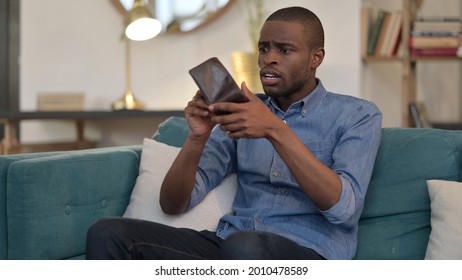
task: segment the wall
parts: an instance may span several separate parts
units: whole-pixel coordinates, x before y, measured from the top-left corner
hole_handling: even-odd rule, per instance
[[[120,40],[122,32],[122,17],[109,0],[21,0],[20,110],[36,110],[36,97],[39,92],[80,91],[86,94],[86,110],[109,110],[111,103],[121,97],[125,88],[124,71],[124,43]],[[196,86],[186,71],[211,56],[217,56],[230,69],[230,54],[234,51],[248,51],[252,49],[246,29],[245,15],[240,5],[234,5],[222,18],[206,27],[184,35],[162,35],[148,41],[132,43],[132,82],[135,95],[146,104],[147,108],[155,110],[170,109],[182,110],[188,101],[195,94]],[[359,22],[360,0],[339,1],[335,0],[291,0],[285,1],[265,0],[267,14],[281,7],[295,5],[308,7],[322,19],[326,34],[326,58],[318,73],[328,90],[356,96],[360,96],[361,63],[359,49]],[[42,122],[30,121],[21,125],[22,140],[26,142],[36,142],[52,140],[66,140],[72,138],[74,134],[72,125],[65,122]],[[127,140],[126,133],[119,128],[118,124],[93,122],[87,129],[86,133],[92,138],[104,140],[103,145],[118,145],[142,143],[139,134]],[[155,128],[148,123],[139,129],[143,136],[149,136]],[[107,136],[107,131],[116,129],[121,132]]]

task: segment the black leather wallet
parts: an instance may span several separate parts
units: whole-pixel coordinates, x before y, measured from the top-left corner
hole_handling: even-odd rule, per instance
[[[248,101],[245,97],[236,83],[230,74],[220,61],[215,57],[213,57],[193,68],[189,70],[189,72],[195,82],[198,86],[208,104],[211,104],[219,102],[236,102],[240,103]]]

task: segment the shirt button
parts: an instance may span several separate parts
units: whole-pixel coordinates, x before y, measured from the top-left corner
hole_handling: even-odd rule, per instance
[[[274,172],[271,174],[275,177],[278,177],[279,173],[275,171],[276,172]]]
[[[286,194],[287,193],[287,189],[285,188],[281,188],[280,191],[281,194]]]
[[[302,114],[304,117],[307,113],[307,110],[305,109],[302,110]]]
[[[283,120],[284,123],[287,124],[286,120]]]

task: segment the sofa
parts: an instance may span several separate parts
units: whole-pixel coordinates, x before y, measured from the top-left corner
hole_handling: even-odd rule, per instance
[[[143,147],[140,140],[140,145],[75,151],[6,155],[0,156],[0,259],[84,259],[86,232],[89,226],[101,217],[124,215],[137,179]],[[427,181],[431,179],[457,182],[461,181],[462,155],[462,132],[429,128],[382,128],[382,138],[359,227],[357,252],[354,259],[424,259],[432,230],[432,213]],[[188,133],[188,126],[183,118],[171,117],[161,124],[153,136],[153,140],[180,148]]]

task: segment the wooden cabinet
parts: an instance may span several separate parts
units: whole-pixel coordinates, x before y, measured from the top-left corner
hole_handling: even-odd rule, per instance
[[[417,77],[416,68],[417,63],[425,61],[460,61],[462,58],[458,57],[427,56],[423,57],[411,55],[409,43],[414,22],[418,15],[419,8],[424,2],[420,0],[400,0],[403,19],[402,23],[400,52],[396,55],[387,57],[376,55],[368,55],[364,40],[369,40],[369,30],[374,21],[361,20],[362,24],[361,29],[363,41],[362,48],[362,55],[363,63],[368,64],[379,62],[399,63],[402,70],[401,93],[401,114],[402,126],[406,127],[413,126],[414,123],[411,117],[409,109],[409,104],[417,102],[416,81]],[[371,1],[363,1],[363,5],[370,4]],[[375,1],[372,5],[380,4]],[[434,79],[439,78],[436,73]],[[381,9],[382,7],[374,7],[373,8]],[[440,75],[444,75],[444,73],[437,73]],[[367,35],[363,33],[368,31]],[[369,26],[364,26],[366,24]]]

